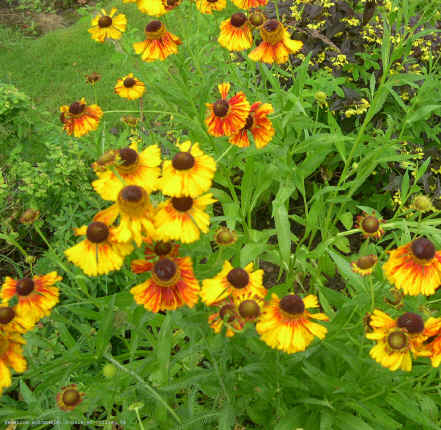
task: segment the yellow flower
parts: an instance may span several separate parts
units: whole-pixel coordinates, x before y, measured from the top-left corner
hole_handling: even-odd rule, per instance
[[[24,312],[22,307],[17,310],[17,305],[13,306],[9,306],[5,303],[0,306],[0,332],[14,332],[22,334],[32,329],[35,325],[35,321],[31,320],[28,316],[19,312]]]
[[[226,0],[195,0],[196,2],[196,6],[199,11],[204,14],[212,14],[214,10],[215,11],[219,11],[223,10],[226,6],[227,3]]]
[[[247,299],[262,299],[266,296],[267,291],[263,286],[263,270],[259,269],[253,272],[253,263],[249,263],[244,269],[240,268],[233,268],[229,261],[225,261],[222,269],[213,279],[205,279],[202,283],[201,300],[209,306],[221,301],[232,295],[235,304]]]
[[[116,8],[112,8],[108,16],[104,9],[101,9],[101,14],[99,14],[93,19],[91,25],[93,26],[87,31],[92,34],[92,39],[98,42],[103,43],[107,38],[112,39],[121,39],[122,33],[126,30],[127,20],[124,14],[120,14],[114,17],[117,10]]]
[[[316,337],[323,339],[327,333],[327,329],[321,325],[310,320],[315,319],[323,321],[328,321],[328,317],[323,313],[311,313],[305,309],[319,307],[317,297],[313,295],[309,295],[303,299],[296,295],[288,295],[279,300],[277,294],[272,294],[271,302],[264,304],[262,313],[256,326],[256,331],[260,334],[262,341],[272,348],[281,350],[290,354],[305,350]]]
[[[417,314],[408,312],[402,315],[396,320],[392,319],[389,315],[377,309],[376,308],[370,317],[369,324],[373,331],[366,334],[366,338],[377,341],[376,345],[370,350],[370,356],[384,367],[394,371],[400,369],[406,371],[410,371],[412,367],[411,353],[422,355],[429,355],[426,353],[422,352],[422,344],[425,339],[423,333],[424,327],[424,323],[421,317]]]
[[[150,146],[138,153],[138,145],[134,141],[130,146],[116,151],[115,157],[106,164],[114,166],[120,178],[110,169],[103,169],[102,164],[94,166],[98,179],[91,183],[96,192],[105,200],[115,201],[118,194],[125,185],[137,185],[143,187],[146,192],[150,193],[158,189],[158,179],[160,174],[161,154],[159,146],[155,144]],[[125,184],[122,183],[120,177],[124,180]]]
[[[10,369],[11,367],[17,372],[21,373],[26,370],[27,364],[22,351],[22,345],[25,344],[25,340],[17,333],[6,331],[0,331],[0,396],[3,390],[3,389],[12,385],[12,381]]]
[[[150,202],[149,196],[142,186],[132,185],[128,185],[121,189],[118,194],[115,204],[101,211],[94,217],[94,221],[99,221],[109,226],[115,221],[118,216],[120,217],[120,223],[113,231],[116,242],[125,243],[131,240],[135,241],[136,245],[140,246],[143,239],[143,235],[147,235],[147,237],[155,238],[155,230],[153,224],[153,208]]]
[[[363,256],[361,257],[357,260],[351,263],[352,269],[355,272],[363,276],[370,275],[373,271],[377,263],[378,259],[375,255],[371,254],[372,255]]]
[[[134,77],[132,73],[129,74],[118,80],[114,88],[114,92],[123,98],[127,98],[131,100],[134,100],[142,97],[145,91],[145,86],[143,82]]]
[[[220,26],[221,31],[218,41],[222,46],[231,51],[239,51],[249,49],[252,44],[252,34],[246,15],[242,13],[235,13],[228,19],[222,22]]]
[[[181,144],[177,143],[177,146],[180,150],[171,161],[164,161],[162,169],[162,176],[160,180],[160,189],[166,195],[176,197],[188,196],[194,198],[199,196],[210,188],[214,174],[216,170],[216,162],[212,157],[204,154],[199,148],[199,143],[192,144],[189,140]]]
[[[162,257],[151,267],[152,274],[151,278],[141,284],[134,287],[130,290],[137,304],[141,304],[148,310],[155,312],[166,310],[174,310],[185,305],[191,308],[198,302],[199,283],[194,275],[191,258],[189,257],[170,259],[172,258]]]
[[[200,232],[207,233],[209,229],[210,218],[208,214],[204,212],[205,208],[210,204],[216,202],[211,193],[208,193],[195,199],[188,197],[174,197],[160,204],[157,209],[154,220],[156,239],[163,240],[179,240],[183,243],[191,243],[200,239]]]
[[[423,346],[424,356],[430,356],[432,367],[439,367],[441,360],[441,318],[434,318],[432,317],[427,320],[425,324],[424,335],[427,338]]]
[[[132,252],[133,246],[129,243],[117,243],[115,237],[114,228],[110,228],[104,223],[95,221],[88,225],[75,230],[75,235],[86,235],[85,239],[76,245],[64,251],[67,259],[82,269],[87,276],[95,276],[105,274],[115,270],[119,270],[123,264],[125,256]]]
[[[381,225],[385,221],[377,218],[374,214],[370,215],[363,213],[363,215],[357,216],[357,222],[356,227],[361,230],[365,238],[371,238],[376,240],[380,238],[384,235],[384,231],[381,227]]]
[[[431,241],[426,238],[422,237],[391,251],[387,251],[390,255],[389,259],[383,266],[383,270],[388,281],[394,285],[397,289],[401,289],[406,294],[414,296],[419,294],[428,295],[432,295],[441,284],[441,251],[436,251],[435,247]]]

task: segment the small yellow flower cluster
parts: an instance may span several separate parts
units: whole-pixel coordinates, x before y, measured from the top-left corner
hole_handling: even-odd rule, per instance
[[[360,115],[366,112],[370,106],[370,104],[366,99],[362,98],[355,106],[346,110],[345,113],[346,118],[350,118],[352,116],[356,115]]]

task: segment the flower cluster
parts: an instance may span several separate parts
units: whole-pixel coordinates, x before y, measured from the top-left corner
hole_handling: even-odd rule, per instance
[[[23,346],[26,342],[22,335],[33,329],[42,318],[49,315],[52,309],[58,301],[59,289],[53,285],[62,279],[55,271],[42,276],[27,277],[20,279],[6,278],[1,288],[0,321],[0,395],[4,388],[11,386],[11,368],[20,373],[25,371],[27,366],[26,360],[23,356]]]
[[[268,115],[274,111],[272,107],[269,103],[256,102],[250,106],[244,93],[240,91],[231,98],[227,98],[230,88],[230,83],[224,83],[217,85],[221,98],[215,102],[206,104],[209,111],[209,114],[205,120],[209,134],[216,137],[225,136],[229,137],[229,142],[241,148],[250,146],[248,131],[251,133],[258,149],[265,147],[271,140],[275,132]]]

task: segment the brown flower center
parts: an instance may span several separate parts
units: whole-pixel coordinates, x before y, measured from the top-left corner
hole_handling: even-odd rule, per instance
[[[275,19],[269,19],[271,20],[267,20],[263,25],[264,29],[268,32],[272,32],[276,30],[277,29],[279,25],[279,21],[278,21]]]
[[[26,296],[30,294],[34,289],[34,281],[30,278],[23,278],[18,281],[16,288],[17,294],[22,296]]]
[[[229,105],[227,101],[222,99],[220,99],[213,104],[213,111],[215,115],[219,117],[223,117],[227,115],[229,107]]]
[[[434,244],[426,238],[422,237],[413,241],[411,245],[411,250],[415,257],[422,260],[430,260],[434,257],[436,252]]]
[[[11,321],[12,321],[15,316],[15,314],[14,310],[10,307],[5,306],[1,306],[0,309],[0,324],[7,324]]]
[[[60,115],[60,121],[64,124],[66,120],[65,118],[65,114],[63,111]]]
[[[303,313],[305,309],[305,306],[303,301],[299,296],[295,295],[287,295],[282,298],[279,303],[279,307],[284,311],[292,315],[299,314]]]
[[[369,269],[375,265],[377,261],[377,258],[373,255],[369,255],[367,256],[363,256],[359,258],[356,262],[356,265],[361,269],[366,270],[364,269]]]
[[[193,199],[190,197],[173,197],[172,200],[172,204],[175,209],[182,212],[186,212],[187,211],[192,207],[193,203]]]
[[[252,300],[245,300],[240,304],[238,309],[241,316],[245,318],[256,318],[260,315],[260,310],[259,306],[256,301]]]
[[[104,242],[107,238],[109,234],[109,229],[105,223],[101,222],[92,222],[92,223],[88,225],[87,231],[86,235],[88,240],[93,243],[99,243]]]
[[[409,333],[413,334],[417,333],[421,333],[424,329],[424,322],[421,316],[415,313],[407,312],[400,316],[397,321],[397,326],[401,328],[406,328]]]
[[[112,18],[108,16],[101,16],[98,22],[99,27],[103,28],[110,27],[112,24]]]
[[[241,289],[247,286],[249,282],[249,275],[244,269],[240,268],[234,268],[228,273],[227,278],[228,281],[234,288]]]
[[[379,220],[374,216],[373,215],[369,215],[364,218],[361,225],[363,230],[368,233],[373,233],[377,232],[380,224]]]
[[[390,348],[394,350],[399,350],[407,346],[408,342],[408,338],[406,334],[400,331],[395,331],[391,333],[390,333],[387,338],[387,342]]]
[[[228,318],[227,322],[232,322],[235,318],[235,310],[233,305],[231,304],[227,304],[222,307],[219,312],[219,315],[222,320],[226,320],[225,319],[227,316]]]
[[[67,389],[63,394],[62,399],[64,404],[68,405],[69,406],[74,406],[78,404],[81,399],[81,397],[78,391],[74,389]]]
[[[249,128],[250,130],[253,124],[253,118],[251,114],[249,114],[246,120],[246,122],[244,128],[248,130]]]
[[[135,164],[138,159],[138,153],[134,150],[128,147],[119,150],[119,153],[122,163],[123,166],[131,166],[129,165]]]
[[[121,193],[121,198],[129,202],[140,202],[143,196],[143,190],[141,187],[134,185],[130,185],[123,188],[120,193]]]
[[[136,82],[134,78],[128,77],[130,78],[126,78],[123,83],[126,88],[130,88],[134,86]]]
[[[169,254],[172,248],[172,246],[170,242],[159,242],[155,244],[154,251],[156,255],[160,256]]]
[[[211,3],[215,3],[219,0],[207,0],[207,2]]]
[[[161,27],[162,25],[161,21],[157,20],[152,21],[146,25],[145,31],[148,32],[154,32],[158,31]]]
[[[194,166],[195,162],[195,160],[193,156],[188,152],[178,152],[174,157],[172,161],[172,166],[177,170],[186,170],[190,169]]]
[[[86,105],[79,102],[75,102],[71,104],[69,108],[69,112],[74,115],[76,115],[81,114],[84,110]]]
[[[167,0],[166,2],[167,6],[173,7],[174,6],[178,3],[178,0]]]
[[[153,270],[156,276],[162,281],[167,281],[173,278],[174,275],[176,274],[177,268],[176,264],[171,260],[167,258],[163,258],[156,262],[153,268]]]
[[[231,24],[235,27],[240,27],[246,22],[247,18],[245,14],[243,13],[236,13],[232,15],[230,19]]]

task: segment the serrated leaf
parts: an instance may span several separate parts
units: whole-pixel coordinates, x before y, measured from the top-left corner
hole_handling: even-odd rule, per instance
[[[334,241],[334,246],[335,246],[341,251],[345,253],[350,253],[351,249],[350,248],[350,243],[348,238],[343,236]]]
[[[352,228],[353,224],[353,216],[351,212],[346,212],[342,214],[339,219],[342,223],[346,229],[346,230],[350,230]]]

